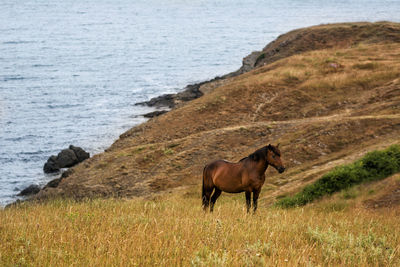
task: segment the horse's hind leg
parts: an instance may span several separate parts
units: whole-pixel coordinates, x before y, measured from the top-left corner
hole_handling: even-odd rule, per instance
[[[214,205],[216,201],[221,194],[222,191],[220,189],[216,188],[215,189],[215,190],[211,198],[210,212],[213,212]]]
[[[202,199],[203,210],[206,211],[207,211],[207,210],[209,206],[211,196],[213,189],[214,188],[204,188]]]
[[[246,198],[246,202],[247,212],[249,213],[251,206],[251,192],[246,191],[245,194]]]

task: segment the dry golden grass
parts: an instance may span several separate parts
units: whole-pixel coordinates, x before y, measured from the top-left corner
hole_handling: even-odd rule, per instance
[[[244,207],[244,198],[242,194],[229,196],[224,195],[218,200],[214,214],[204,214],[200,206],[199,188],[193,188],[154,200],[148,201],[136,199],[130,200],[95,200],[80,202],[64,200],[54,200],[41,204],[27,203],[20,206],[0,211],[0,265],[5,266],[217,266],[323,266],[331,265],[360,266],[400,266],[400,231],[399,208],[375,210],[369,210],[361,207],[356,199],[375,194],[371,188],[380,188],[371,184],[368,188],[359,187],[350,192],[342,192],[329,199],[301,208],[283,210],[265,207],[262,203],[256,215],[246,214]]]
[[[361,44],[369,44],[381,42],[400,42],[400,26],[398,23],[384,22],[371,23],[365,22],[359,23],[344,23],[320,25],[294,30],[280,36],[273,42],[269,43],[260,53],[255,66],[260,66],[274,62],[280,59],[308,51],[325,49],[335,47],[343,48],[355,46]]]

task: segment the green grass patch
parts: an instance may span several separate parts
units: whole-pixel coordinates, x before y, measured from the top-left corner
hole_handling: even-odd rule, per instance
[[[163,150],[164,155],[170,155],[174,154],[174,150],[169,148],[167,148]]]
[[[307,204],[326,195],[330,195],[341,190],[349,188],[354,185],[360,184],[364,182],[380,180],[400,171],[400,145],[393,145],[384,150],[371,152],[367,154],[359,160],[351,164],[340,166],[322,176],[319,180],[307,186],[300,192],[292,196],[284,197],[276,202],[277,206],[286,208],[306,205]]]

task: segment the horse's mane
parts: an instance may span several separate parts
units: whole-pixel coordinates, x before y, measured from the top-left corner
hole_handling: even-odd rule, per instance
[[[274,153],[280,157],[280,154],[279,150],[275,147],[271,145],[268,145],[257,150],[246,157],[242,158],[239,162],[240,162],[248,158],[254,161],[259,161],[260,159],[264,159],[267,153],[267,150],[271,150]]]
[[[246,157],[243,158],[239,161],[242,161],[248,158],[254,161],[259,161],[261,159],[265,158],[266,152],[266,150],[269,148],[266,146],[257,150]]]

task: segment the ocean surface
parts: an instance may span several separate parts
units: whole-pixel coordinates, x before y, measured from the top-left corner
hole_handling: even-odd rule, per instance
[[[351,1],[305,0],[280,1],[206,0],[91,0],[84,1],[67,0],[0,0],[0,206],[16,200],[16,194],[31,184],[43,185],[57,176],[44,174],[42,168],[48,157],[72,144],[83,148],[93,154],[101,152],[115,141],[119,135],[131,127],[145,121],[140,115],[153,110],[147,107],[133,105],[164,93],[178,92],[187,84],[201,81],[236,70],[240,67],[242,58],[254,50],[259,50],[282,33],[297,28],[325,23],[355,21],[400,21],[400,1],[356,0]]]

